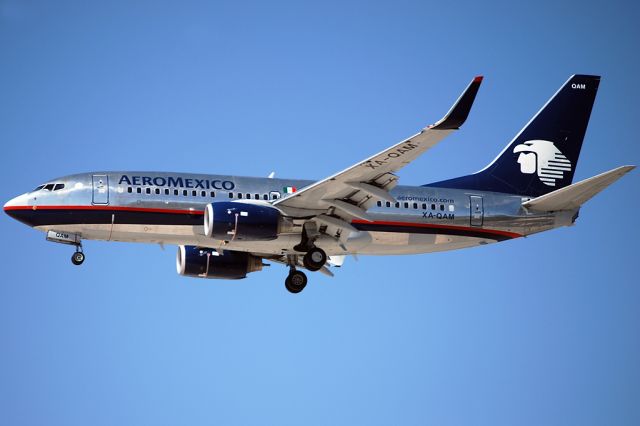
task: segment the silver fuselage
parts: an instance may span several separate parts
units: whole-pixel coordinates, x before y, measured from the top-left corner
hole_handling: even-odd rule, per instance
[[[54,184],[64,184],[64,188],[55,190],[41,189],[18,196],[5,204],[5,211],[17,219],[42,231],[57,231],[77,234],[83,239],[201,246],[210,248],[252,252],[266,257],[296,252],[293,247],[300,242],[300,234],[305,217],[293,217],[284,209],[284,214],[292,218],[293,227],[273,241],[220,241],[206,237],[203,231],[203,212],[207,204],[218,201],[265,203],[311,184],[311,180],[279,179],[196,174],[149,172],[95,172],[68,176],[50,181]],[[358,231],[352,232],[344,244],[328,236],[321,236],[315,243],[330,255],[351,254],[369,254],[374,255],[423,253],[465,248],[528,235],[573,223],[578,211],[542,214],[529,212],[521,206],[527,198],[509,194],[430,187],[398,186],[389,192],[397,202],[380,201],[366,212],[371,221],[354,219],[351,223]]]

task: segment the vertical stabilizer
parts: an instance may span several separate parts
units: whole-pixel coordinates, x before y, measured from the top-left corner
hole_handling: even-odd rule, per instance
[[[600,80],[600,76],[574,75],[569,79],[502,151],[495,160],[482,170],[474,174],[427,185],[509,193],[537,197],[571,184],[594,102]]]

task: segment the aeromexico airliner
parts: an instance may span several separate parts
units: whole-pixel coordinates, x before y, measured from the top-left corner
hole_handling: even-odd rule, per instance
[[[483,78],[474,78],[444,118],[407,139],[340,172],[320,181],[177,173],[139,172],[95,172],[72,175],[52,180],[6,203],[3,210],[13,218],[47,233],[47,240],[76,246],[71,262],[79,266],[84,260],[81,243],[82,239],[178,244],[177,269],[180,274],[193,277],[239,279],[262,268],[264,260],[286,264],[290,269],[284,285],[290,292],[298,293],[307,285],[307,277],[300,269],[333,275],[328,266],[341,266],[345,255],[377,255],[424,253],[465,248],[521,237],[575,223],[581,205],[635,167],[624,166],[573,184],[572,180],[600,80],[599,76],[573,75],[553,96],[489,165],[477,173],[420,186],[401,186],[396,172],[460,127],[466,120]]]

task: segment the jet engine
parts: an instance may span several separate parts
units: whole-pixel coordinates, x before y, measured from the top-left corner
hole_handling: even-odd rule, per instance
[[[204,214],[204,233],[211,238],[228,241],[267,241],[276,239],[280,233],[284,232],[292,227],[291,221],[283,217],[279,210],[269,205],[235,202],[215,202],[207,205]]]
[[[180,275],[204,278],[237,279],[245,278],[248,273],[262,270],[262,259],[244,252],[225,251],[222,255],[211,249],[181,245],[178,249],[176,261],[177,271]]]

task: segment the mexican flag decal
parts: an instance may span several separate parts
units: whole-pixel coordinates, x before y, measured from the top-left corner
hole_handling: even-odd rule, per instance
[[[283,192],[286,194],[291,194],[296,192],[296,187],[288,186],[284,187],[283,188]]]

